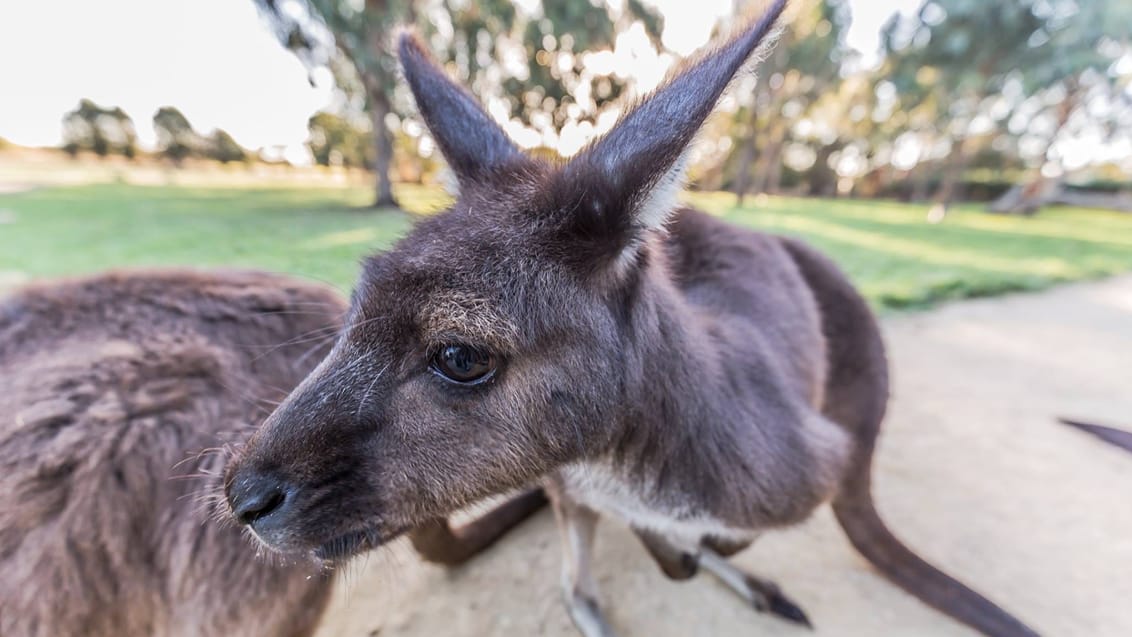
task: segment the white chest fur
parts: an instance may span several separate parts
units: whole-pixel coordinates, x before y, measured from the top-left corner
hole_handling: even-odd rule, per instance
[[[756,537],[757,531],[732,527],[707,512],[699,511],[692,505],[680,503],[681,498],[674,494],[669,498],[653,492],[649,485],[632,484],[618,476],[609,466],[598,463],[575,463],[559,469],[558,476],[568,495],[575,500],[603,514],[619,517],[632,527],[657,533],[679,548],[694,551],[706,535],[734,542],[749,542]]]

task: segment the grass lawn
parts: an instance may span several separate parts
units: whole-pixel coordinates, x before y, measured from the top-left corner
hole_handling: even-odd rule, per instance
[[[884,201],[771,198],[736,209],[734,196],[727,193],[691,194],[690,201],[739,225],[802,238],[832,257],[843,267],[874,306],[888,309],[921,308],[946,300],[1041,289],[1056,283],[1095,278],[1132,270],[1132,214],[1075,208],[1047,208],[1031,219],[987,214],[981,204],[955,207],[943,222],[935,225],[926,222],[927,206]]]
[[[209,188],[104,184],[50,188],[0,195],[0,287],[29,278],[90,272],[111,267],[178,264],[255,267],[289,272],[332,283],[344,291],[352,287],[361,255],[387,247],[411,225],[410,214],[362,209],[371,195],[368,190],[353,188]],[[803,237],[835,258],[879,308],[923,307],[942,300],[1040,288],[1057,282],[1089,278],[1132,270],[1132,215],[1075,209],[1051,209],[1032,219],[991,216],[974,207],[958,209],[938,226],[926,223],[924,207],[887,202],[766,198],[737,209],[734,196],[723,193],[693,193],[688,200],[739,225]],[[404,186],[398,193],[407,208],[418,213],[442,208],[445,196],[433,190]]]

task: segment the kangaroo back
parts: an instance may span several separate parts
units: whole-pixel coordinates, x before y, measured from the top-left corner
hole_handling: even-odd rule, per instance
[[[238,529],[212,523],[209,517],[224,459],[220,452],[203,452],[239,439],[323,357],[345,306],[330,290],[281,277],[249,273],[201,274],[172,272],[157,274],[118,274],[26,289],[0,304],[0,596],[4,601],[0,633],[10,637],[185,635],[305,635],[314,631],[332,582],[307,566],[270,564],[258,558]]]
[[[783,240],[815,294],[821,311],[823,330],[827,338],[829,373],[823,411],[827,417],[849,429],[855,443],[847,473],[833,504],[834,514],[855,548],[889,579],[922,601],[986,635],[997,637],[1033,636],[1037,633],[989,600],[925,561],[908,548],[888,529],[876,509],[871,494],[871,466],[881,422],[884,416],[889,393],[887,363],[879,329],[865,302],[831,261],[799,242]]]
[[[171,271],[115,274],[27,288],[0,303],[0,600],[0,635],[15,637],[280,635],[299,637],[313,633],[331,591],[331,576],[308,563],[284,563],[258,553],[219,509],[226,445],[239,445],[269,411],[319,363],[339,330],[346,303],[332,290],[284,276],[260,273]],[[455,529],[440,517],[409,534],[424,559],[445,564],[460,564],[484,549],[546,502],[541,492],[533,490]]]

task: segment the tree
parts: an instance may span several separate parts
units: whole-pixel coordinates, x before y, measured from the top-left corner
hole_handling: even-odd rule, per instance
[[[374,164],[373,145],[369,143],[369,131],[351,122],[347,118],[328,112],[320,112],[309,118],[308,127],[310,135],[307,145],[316,164],[326,166],[339,166],[363,168],[372,168]]]
[[[736,123],[740,139],[735,148],[737,166],[733,188],[740,200],[749,192],[776,192],[781,178],[784,151],[791,137],[793,127],[821,97],[834,91],[839,81],[845,50],[843,35],[849,24],[848,6],[844,0],[823,0],[818,2],[799,5],[802,11],[795,17],[769,57],[759,68],[760,78],[746,102],[736,113]],[[827,134],[820,143],[827,158],[835,140]]]
[[[980,0],[927,0],[914,19],[892,21],[882,35],[889,61],[888,75],[902,97],[902,110],[931,108],[937,120],[923,129],[939,131],[925,142],[940,142],[948,148],[934,200],[941,214],[958,194],[957,188],[973,158],[988,151],[988,142],[1004,147],[1003,133],[1012,136],[1015,154],[1024,146],[1040,145],[1034,175],[1005,209],[1032,210],[1033,196],[1042,191],[1042,167],[1046,174],[1060,174],[1054,149],[1062,133],[1087,103],[1087,93],[1112,85],[1111,67],[1122,53],[1132,12],[1127,3],[1068,0],[1023,0],[987,3]],[[1024,130],[1032,123],[1043,132],[1035,134]]]
[[[377,175],[375,207],[396,206],[389,171],[392,155],[392,134],[385,121],[393,112],[393,94],[396,87],[396,63],[390,44],[392,29],[399,24],[415,22],[414,10],[411,0],[365,0],[361,3],[338,0],[255,0],[262,13],[268,17],[281,43],[298,56],[308,68],[323,67],[331,68],[339,84],[347,84],[355,77],[362,86],[366,110],[372,122],[375,152],[375,168]]]
[[[958,195],[958,186],[971,159],[979,150],[981,141],[1002,124],[1002,113],[993,118],[989,112],[991,104],[1002,92],[1011,72],[1033,63],[1027,43],[1042,26],[1042,21],[1034,12],[1030,1],[986,3],[981,0],[926,0],[914,19],[892,21],[883,33],[884,46],[891,62],[890,79],[904,98],[903,108],[910,110],[928,102],[937,106],[935,128],[949,148],[935,195],[936,215],[941,215]]]
[[[877,157],[889,150],[884,123],[892,114],[878,95],[883,92],[870,74],[858,72],[830,84],[828,88],[810,102],[802,121],[808,122],[808,132],[800,134],[795,126],[793,145],[809,147],[813,158],[806,180],[809,194],[828,196],[855,193],[863,177],[869,177],[866,193],[874,193],[885,178],[883,172],[876,170]]]
[[[133,159],[137,153],[137,141],[135,128],[131,119],[120,107],[104,108],[87,99],[82,99],[76,109],[65,114],[63,120],[63,149],[73,156],[84,151],[93,152],[100,157],[116,154]]]
[[[216,129],[209,138],[206,148],[206,155],[210,158],[225,164],[232,162],[247,162],[249,157],[247,151],[228,133],[221,129]]]
[[[153,117],[153,124],[157,137],[158,149],[163,155],[179,165],[187,158],[200,152],[203,146],[201,138],[193,129],[187,118],[177,108],[170,106],[160,107]]]
[[[1024,183],[1019,185],[1017,197],[1004,196],[992,206],[992,211],[1031,214],[1042,205],[1045,193],[1052,191],[1051,184],[1060,181],[1065,169],[1056,147],[1067,135],[1080,134],[1091,128],[1106,126],[1119,127],[1119,114],[1129,107],[1129,96],[1116,69],[1119,58],[1132,54],[1128,41],[1128,25],[1132,23],[1132,5],[1115,2],[1076,2],[1069,0],[1056,0],[1033,4],[1031,11],[1043,24],[1028,40],[1028,64],[1018,70],[1022,98],[1017,105],[1010,121],[1041,149],[1032,159],[1033,167]],[[1089,109],[1095,104],[1122,104],[1124,108]]]
[[[611,11],[608,3],[578,2],[552,0],[541,2],[533,13],[519,16],[512,28],[510,45],[520,45],[527,68],[515,65],[498,87],[487,84],[488,69],[471,67],[466,75],[486,93],[498,93],[500,89],[513,117],[530,126],[548,133],[559,131],[566,125],[595,124],[600,114],[609,106],[623,100],[628,82],[612,65],[595,64],[594,54],[612,49],[618,32],[627,31],[638,23],[654,47],[659,50],[663,22],[659,14],[643,5],[639,0],[625,0],[617,13]],[[454,15],[465,41],[484,40],[479,35],[488,25]],[[499,57],[495,50],[477,50],[468,52],[480,58]],[[461,56],[458,50],[449,50],[450,55]],[[546,124],[539,126],[540,115]]]
[[[583,52],[612,46],[618,20],[624,26],[639,20],[652,38],[659,38],[660,20],[637,0],[626,0],[616,16],[607,3],[550,1],[537,4],[530,13],[520,9],[510,0],[461,1],[457,0],[384,0],[255,0],[273,27],[280,41],[309,67],[330,67],[340,87],[361,85],[365,111],[369,114],[374,138],[377,206],[396,205],[389,172],[393,156],[393,132],[389,126],[410,109],[398,95],[397,61],[391,47],[393,30],[403,25],[416,25],[435,49],[444,51],[458,75],[480,96],[502,99],[511,115],[543,131],[582,121],[619,95],[625,80],[612,71],[600,75],[583,65]],[[505,53],[511,53],[507,64],[498,63]]]

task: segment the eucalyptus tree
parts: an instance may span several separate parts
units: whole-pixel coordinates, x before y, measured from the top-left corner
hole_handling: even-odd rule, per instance
[[[331,112],[318,112],[308,120],[309,137],[307,145],[316,164],[326,166],[338,166],[373,169],[373,155],[373,145],[367,138],[367,133],[348,118]]]
[[[484,101],[502,105],[492,113],[498,118],[514,118],[536,128],[559,128],[567,122],[586,121],[620,95],[628,79],[614,72],[596,73],[583,64],[584,53],[613,47],[617,32],[639,21],[653,40],[659,40],[661,18],[638,0],[623,0],[620,5],[562,0],[518,3],[506,0],[255,0],[282,43],[299,57],[309,69],[328,67],[341,88],[361,85],[361,104],[370,117],[375,148],[376,206],[394,205],[390,170],[393,154],[393,132],[391,128],[411,113],[407,97],[398,92],[397,63],[392,50],[392,33],[403,26],[415,27],[450,66]]]
[[[170,106],[160,107],[153,117],[153,126],[156,134],[158,151],[176,164],[180,164],[185,159],[191,156],[202,152],[206,146],[200,135],[195,131],[186,116],[177,108]]]
[[[137,140],[135,126],[130,117],[119,107],[103,107],[88,99],[82,99],[76,109],[66,113],[63,118],[63,149],[73,156],[83,151],[92,152],[101,157],[112,155],[121,155],[131,159],[137,155]]]
[[[964,170],[985,141],[1003,132],[1017,138],[1018,148],[1035,147],[1033,160],[1039,170],[1045,163],[1047,175],[1058,173],[1056,146],[1063,133],[1075,125],[1086,125],[1099,94],[1114,86],[1114,63],[1127,52],[1128,25],[1132,23],[1132,5],[1111,0],[1023,0],[996,2],[977,0],[927,0],[913,18],[892,21],[882,35],[889,60],[889,80],[896,86],[904,110],[934,111],[935,124],[920,129],[949,146],[935,199],[944,209],[955,198]]]
[[[1001,125],[1004,113],[991,114],[991,101],[1003,91],[1011,72],[1027,64],[1027,43],[1043,22],[1032,10],[1030,1],[988,2],[981,0],[927,0],[913,18],[892,21],[883,33],[884,46],[892,62],[890,80],[905,99],[904,108],[911,109],[930,101],[937,109],[934,133],[948,148],[934,200],[940,210],[945,210],[958,194],[958,187],[969,162],[985,135]]]
[[[206,156],[223,164],[235,162],[244,163],[249,161],[250,157],[248,151],[241,146],[228,132],[222,129],[215,129],[205,142],[205,152]]]
[[[760,78],[749,97],[737,112],[735,125],[739,139],[736,149],[737,156],[734,189],[741,200],[747,192],[776,192],[781,177],[783,152],[795,125],[818,100],[837,89],[847,52],[843,37],[851,18],[846,0],[822,0],[818,2],[795,5],[800,8],[770,56],[760,67]],[[817,136],[824,140],[822,146],[833,144],[834,140],[831,132]]]
[[[1127,135],[1132,120],[1132,93],[1127,88],[1132,75],[1132,47],[1128,44],[1132,31],[1132,3],[1108,1],[1045,0],[1033,3],[1031,10],[1043,23],[1031,36],[1025,54],[1028,62],[1009,75],[1019,94],[1007,124],[1018,137],[1020,149],[1032,149],[1028,159],[1034,168],[1018,190],[1021,196],[1002,199],[991,208],[1001,212],[1032,213],[1040,207],[1051,182],[1059,181],[1065,172],[1064,157],[1058,146],[1069,138],[1080,138],[1087,135],[1099,142],[1120,134]]]

